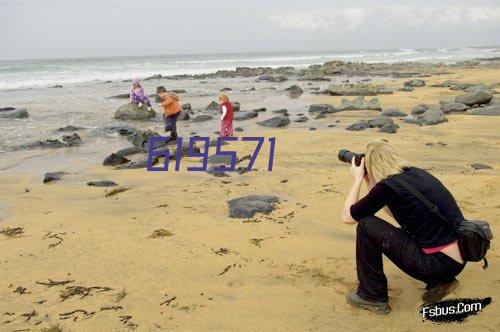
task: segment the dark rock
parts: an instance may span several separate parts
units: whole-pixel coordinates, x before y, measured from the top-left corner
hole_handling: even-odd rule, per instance
[[[129,126],[110,126],[103,128],[103,131],[111,133],[118,132],[120,135],[125,136],[131,135],[135,133],[137,130],[136,128]]]
[[[188,155],[189,151],[189,142],[183,141],[181,148],[180,156],[182,158]],[[178,148],[176,144],[175,147],[173,150],[170,154],[170,159],[174,159],[175,160],[177,158]],[[197,145],[193,145],[191,152],[198,153],[201,151],[199,147]],[[221,144],[224,145],[226,144]]]
[[[412,115],[420,115],[431,109],[438,110],[439,110],[439,107],[435,105],[425,104],[421,104],[414,107],[411,112]]]
[[[382,116],[393,117],[402,117],[407,116],[407,114],[396,108],[385,109],[381,114]]]
[[[102,187],[108,187],[115,186],[119,185],[116,182],[108,180],[101,180],[99,181],[93,181],[87,182],[88,187],[89,186]]]
[[[229,218],[249,218],[253,217],[257,213],[268,214],[274,210],[279,200],[276,196],[261,195],[254,195],[250,196],[236,198],[228,201],[229,209]]]
[[[181,109],[184,110],[189,111],[193,108],[192,107],[190,103],[184,103],[186,104],[182,104]]]
[[[306,116],[302,116],[298,117],[298,118],[294,120],[294,122],[298,122],[301,123],[306,122],[310,119]]]
[[[321,113],[317,115],[313,118],[316,119],[322,119],[327,117],[325,113]]]
[[[28,111],[24,108],[19,108],[19,109],[11,107],[5,107],[1,109],[0,110],[0,118],[16,118],[18,119],[23,118],[27,118],[30,116],[29,115]]]
[[[143,153],[144,151],[143,149],[135,146],[131,146],[133,147],[128,147],[120,150],[113,154],[117,155],[115,156],[123,157],[139,153]]]
[[[469,106],[484,104],[490,102],[493,97],[493,93],[491,90],[485,89],[475,89],[470,92],[455,97],[455,101]]]
[[[108,97],[110,99],[126,99],[130,98],[130,93],[122,93],[124,94],[120,94]]]
[[[194,120],[191,121],[195,122],[195,123],[208,121],[213,119],[213,117],[209,115],[203,114],[201,115],[199,115],[192,119]]]
[[[258,112],[263,112],[267,111],[267,108],[263,107],[262,108],[258,108],[251,111]]]
[[[178,118],[179,121],[185,121],[190,119],[189,111],[187,110],[181,110],[180,114]]]
[[[333,107],[332,105],[326,104],[314,104],[309,106],[309,113],[318,113],[320,114],[335,113],[342,111],[338,109]]]
[[[153,80],[157,79],[161,79],[164,77],[160,74],[155,74],[155,75],[144,78],[143,81]]]
[[[214,169],[219,166],[214,165],[212,166],[211,166],[207,169],[207,173],[212,175],[216,177],[229,177],[229,175],[223,171]]]
[[[45,174],[43,181],[43,183],[52,183],[61,180],[62,177],[69,173],[58,171],[60,172],[50,172]]]
[[[265,127],[284,127],[290,124],[290,121],[288,117],[283,115],[281,115],[256,123],[258,124]]]
[[[128,163],[117,166],[116,169],[120,170],[127,169],[135,169],[146,168],[148,165],[148,158],[147,156],[138,160],[132,161]],[[158,162],[159,158],[155,156],[152,159],[152,165],[154,165]]]
[[[388,133],[396,133],[399,126],[395,124],[392,118],[384,116],[380,116],[372,119],[366,120],[361,120],[346,127],[346,130],[355,131],[359,131],[370,128],[379,128],[379,132]]]
[[[143,104],[140,108],[137,104],[131,103],[123,105],[115,112],[114,118],[124,120],[135,120],[137,121],[148,120],[156,117],[156,112],[153,110],[149,110],[147,106]]]
[[[442,111],[446,114],[447,113],[460,112],[464,112],[469,108],[467,105],[460,103],[454,102],[450,102],[441,100],[440,103],[440,107]]]
[[[311,131],[315,131],[318,129],[314,127],[311,127],[307,130]]]
[[[403,118],[404,123],[423,125],[434,125],[448,121],[444,114],[442,110],[436,107],[432,107],[434,108],[430,108],[422,114],[412,115]]]
[[[414,88],[410,86],[405,86],[397,88],[397,91],[409,92],[414,91]]]
[[[280,109],[276,110],[273,110],[272,113],[277,114],[289,115],[288,114],[288,113],[287,109]]]
[[[293,85],[285,89],[290,96],[296,96],[300,95],[304,92],[302,88],[300,86],[296,85]]]
[[[204,109],[209,110],[219,110],[220,108],[220,106],[217,102],[213,101]]]
[[[77,133],[74,133],[70,135],[63,135],[62,137],[62,141],[68,146],[77,146],[81,144],[82,142],[81,138],[80,137]]]
[[[423,87],[427,84],[426,83],[424,80],[418,79],[414,79],[409,81],[404,82],[404,86],[415,87]]]
[[[240,111],[234,115],[234,120],[237,121],[247,120],[252,118],[256,118],[258,115],[258,113],[253,111]]]
[[[488,169],[492,169],[494,168],[490,166],[485,164],[479,163],[478,163],[471,164],[471,167],[477,170]]]
[[[228,91],[232,91],[233,90],[229,87],[225,87],[220,90],[222,92]]]
[[[173,90],[169,90],[169,92],[177,94],[181,94],[186,93],[186,90],[182,89],[171,89]]]
[[[500,116],[500,104],[494,104],[494,105],[482,107],[480,108],[474,108],[467,111],[467,114],[473,115],[492,116]]]
[[[148,143],[150,138],[154,136],[161,136],[160,134],[152,130],[148,129],[144,130],[138,130],[134,133],[133,134],[128,136],[127,138],[129,142],[131,142],[134,146],[147,150],[148,148]],[[157,146],[163,146],[165,145],[164,141]]]
[[[80,131],[85,129],[87,129],[83,127],[79,127],[71,125],[67,125],[67,126],[56,129],[55,132],[69,132]]]
[[[240,127],[236,127],[234,130],[238,132],[240,132],[244,131],[244,129]]]
[[[63,86],[59,84],[55,84],[57,85],[50,86],[49,88],[63,88]]]
[[[233,106],[233,111],[235,112],[239,112],[240,110],[241,104],[238,102],[231,102],[232,108]]]
[[[112,153],[111,155],[107,156],[104,160],[102,164],[105,166],[115,166],[127,163],[131,160],[119,155],[116,153]]]

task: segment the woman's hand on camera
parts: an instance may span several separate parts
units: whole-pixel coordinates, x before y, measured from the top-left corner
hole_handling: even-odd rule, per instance
[[[364,161],[364,157],[361,159],[360,164],[361,165],[357,166],[356,167],[355,158],[354,156],[351,161],[351,172],[350,170],[351,175],[355,181],[362,181],[364,177],[365,173]]]

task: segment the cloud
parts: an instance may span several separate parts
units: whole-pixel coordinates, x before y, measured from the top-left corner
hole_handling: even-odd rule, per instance
[[[476,6],[444,7],[422,7],[400,6],[385,6],[387,7],[364,8],[358,7],[348,8],[320,9],[301,11],[285,12],[269,16],[274,25],[282,29],[291,30],[317,31],[322,30],[353,30],[367,24],[372,24],[393,27],[402,27],[415,28],[428,26],[433,27],[451,27],[458,26],[481,27],[493,27],[500,26],[500,6],[480,7]]]

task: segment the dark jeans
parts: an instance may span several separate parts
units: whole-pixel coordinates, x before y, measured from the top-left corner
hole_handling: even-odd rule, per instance
[[[387,279],[383,271],[382,253],[387,257],[406,274],[427,284],[427,290],[440,283],[450,281],[463,270],[466,264],[460,264],[448,256],[440,252],[429,254],[424,253],[417,241],[407,232],[390,224],[384,220],[374,216],[362,218],[358,223],[356,243],[356,264],[359,283],[357,294],[366,300],[387,301],[388,297]]]
[[[170,134],[169,141],[174,140],[178,137],[177,132],[177,120],[181,112],[177,112],[177,113],[167,116],[164,115],[163,117],[165,125],[165,130],[166,132],[170,131]]]

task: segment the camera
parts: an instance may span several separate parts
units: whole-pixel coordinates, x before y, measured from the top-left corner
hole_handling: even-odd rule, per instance
[[[359,166],[361,162],[361,160],[366,155],[362,153],[356,153],[349,150],[343,149],[339,151],[338,155],[338,159],[343,162],[348,163],[350,164],[353,157],[355,157],[355,166]]]

